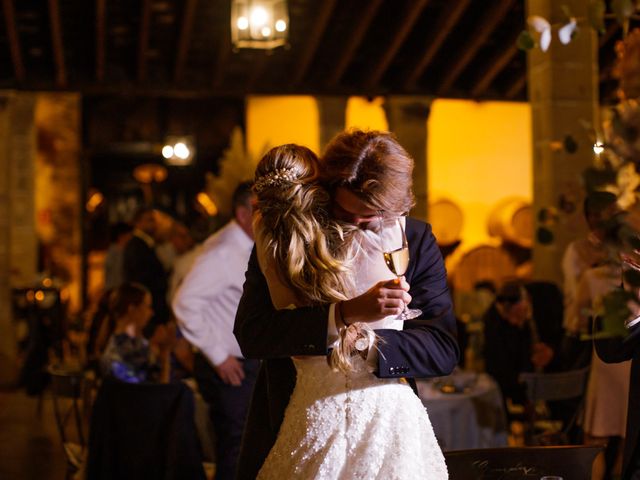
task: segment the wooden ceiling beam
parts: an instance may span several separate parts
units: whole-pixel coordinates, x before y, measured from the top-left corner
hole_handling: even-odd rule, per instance
[[[326,83],[326,87],[331,87],[336,85],[342,77],[347,68],[351,62],[354,55],[358,48],[361,44],[372,21],[384,0],[369,0],[363,12],[358,18],[357,23],[352,29],[350,38],[345,42],[345,46],[335,64],[333,71],[329,73]]]
[[[445,95],[466,67],[473,59],[478,50],[483,46],[491,34],[503,19],[513,4],[514,0],[500,0],[491,4],[492,6],[483,18],[479,20],[478,25],[475,30],[468,35],[468,39],[459,50],[461,54],[447,69],[442,80],[436,90],[439,96]]]
[[[480,76],[471,90],[471,96],[475,98],[480,97],[487,89],[491,84],[497,75],[499,75],[517,54],[519,50],[516,45],[516,42],[520,32],[518,31],[515,36],[509,38],[509,39],[497,53],[486,63],[487,67],[485,71]]]
[[[459,0],[448,2],[438,17],[435,26],[429,33],[425,42],[424,51],[413,70],[408,76],[404,85],[405,89],[409,90],[413,89],[424,72],[435,56],[450,33],[455,27],[463,13],[465,12],[471,0]]]
[[[509,87],[505,90],[504,97],[507,99],[512,99],[516,97],[523,89],[526,85],[527,79],[527,75],[525,71],[523,74],[518,75]]]
[[[5,21],[5,25],[9,42],[10,53],[16,79],[20,82],[24,81],[26,77],[26,72],[22,56],[19,37],[16,26],[15,17],[15,12],[13,0],[3,0],[3,10]]]
[[[106,50],[106,0],[96,0],[96,77],[97,81],[100,82],[104,81]]]
[[[48,3],[53,55],[56,68],[56,85],[59,87],[65,87],[67,83],[67,76],[64,55],[64,48],[62,36],[62,30],[60,18],[59,4],[57,0],[49,0]]]
[[[254,52],[259,56],[254,63],[254,66],[247,80],[245,88],[247,93],[251,93],[259,79],[263,76],[269,62],[267,61],[274,55],[270,52],[266,51],[264,52]]]
[[[399,23],[399,27],[391,42],[369,74],[365,82],[366,89],[371,89],[376,86],[390,65],[393,59],[411,31],[419,18],[423,10],[428,5],[428,0],[415,0],[408,3]]]
[[[181,28],[178,41],[178,45],[175,63],[174,74],[174,82],[179,83],[183,76],[191,42],[191,37],[197,4],[197,0],[187,0],[184,9]]]
[[[219,40],[213,70],[213,78],[212,85],[214,89],[218,89],[222,86],[226,70],[227,61],[231,52],[231,29],[229,20],[231,14],[230,1],[218,1],[214,7],[217,15],[224,20],[220,24],[222,27],[221,31],[216,35]]]
[[[307,43],[303,48],[303,50],[294,69],[294,74],[290,84],[293,86],[299,85],[304,78],[313,59],[321,39],[325,31],[337,0],[323,0],[319,11],[313,18],[313,28],[308,37]]]
[[[137,77],[139,82],[145,82],[147,75],[147,60],[150,31],[151,11],[151,0],[142,0],[142,5],[139,37],[138,50],[138,60]]]

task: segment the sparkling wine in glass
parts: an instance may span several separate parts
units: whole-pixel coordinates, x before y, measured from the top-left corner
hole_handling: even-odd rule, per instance
[[[390,271],[399,278],[405,274],[408,267],[410,257],[408,245],[404,229],[402,217],[396,217],[391,219],[383,219],[381,222],[380,236],[381,244],[385,262]],[[410,309],[405,305],[404,310],[397,317],[398,320],[409,320],[418,317],[423,313],[418,309]]]

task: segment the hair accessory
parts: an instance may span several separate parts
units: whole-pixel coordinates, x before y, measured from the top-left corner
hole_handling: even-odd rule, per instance
[[[254,186],[255,191],[259,193],[262,190],[267,187],[285,184],[286,183],[290,183],[296,180],[297,176],[293,168],[281,168],[270,172],[256,179]]]

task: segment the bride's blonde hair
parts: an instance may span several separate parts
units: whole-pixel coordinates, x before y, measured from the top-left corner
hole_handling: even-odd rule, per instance
[[[318,158],[309,148],[293,144],[285,144],[272,149],[263,156],[256,169],[254,189],[257,198],[254,230],[257,240],[262,243],[281,280],[295,295],[302,304],[310,305],[347,300],[353,291],[352,279],[348,269],[351,257],[345,227],[330,219],[328,210],[330,199],[328,192],[319,183]]]

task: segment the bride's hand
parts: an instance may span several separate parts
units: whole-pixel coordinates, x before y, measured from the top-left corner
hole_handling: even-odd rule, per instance
[[[387,281],[382,281],[377,283],[365,293],[350,300],[342,302],[341,310],[343,322],[348,326],[356,322],[361,322],[365,323],[377,321],[387,316],[400,314],[403,310],[405,305],[411,302],[411,297],[408,292],[409,285],[402,276],[399,281],[395,279]]]

